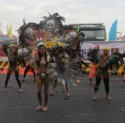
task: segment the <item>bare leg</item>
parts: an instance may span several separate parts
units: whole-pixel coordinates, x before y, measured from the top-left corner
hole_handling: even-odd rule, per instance
[[[45,111],[49,110],[48,109],[47,105],[48,101],[48,89],[49,85],[47,80],[44,84],[44,90],[45,102],[44,106],[42,110]]]
[[[50,90],[49,95],[52,96],[53,96],[55,88],[57,87],[57,78],[54,83],[55,84],[51,84],[50,86]]]
[[[41,79],[40,81],[37,77],[37,96],[39,104],[39,106],[37,106],[36,111],[41,111],[42,109],[42,94],[41,96],[42,88],[42,84]]]
[[[97,101],[97,93],[101,80],[101,78],[96,76],[96,83],[94,89],[94,93],[93,100],[96,101]]]

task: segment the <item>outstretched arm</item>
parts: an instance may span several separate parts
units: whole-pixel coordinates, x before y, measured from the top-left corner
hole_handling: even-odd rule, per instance
[[[2,46],[2,50],[7,54],[8,45],[5,44]]]

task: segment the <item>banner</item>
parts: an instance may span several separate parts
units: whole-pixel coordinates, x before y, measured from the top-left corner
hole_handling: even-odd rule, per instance
[[[108,46],[111,50],[110,51],[111,54],[112,49],[116,49],[119,50],[120,53],[123,53],[125,49],[125,41],[120,41],[110,42],[104,41],[106,42],[97,42],[93,41],[95,42],[84,42],[82,46],[81,47],[82,52],[81,52],[84,57],[87,57],[88,52],[96,46],[98,45],[101,52],[104,46]]]
[[[104,46],[108,46],[111,50],[110,49],[110,54],[112,54],[112,52],[114,49],[121,53],[125,52],[125,41],[121,41],[109,42],[104,41],[106,42],[97,42],[93,41],[95,42],[84,42],[82,46],[81,47],[81,53],[84,58],[83,61],[84,62],[82,66],[84,67],[82,69],[84,74],[85,71],[85,73],[89,73],[90,69],[89,67],[88,67],[91,62],[91,61],[88,60],[89,56],[88,57],[88,52],[92,49],[96,47],[97,47],[98,44],[99,48],[99,49],[101,53]],[[115,67],[112,69],[112,73],[114,73],[118,75],[122,75],[124,71],[125,67],[125,64],[121,65],[119,63],[119,66]],[[86,65],[87,63],[88,65],[88,66]],[[125,62],[125,57],[124,60]]]

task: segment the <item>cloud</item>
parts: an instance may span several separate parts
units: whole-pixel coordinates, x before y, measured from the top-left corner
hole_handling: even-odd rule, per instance
[[[43,16],[48,16],[48,12],[52,14],[56,12],[57,12],[62,16],[66,18],[66,24],[75,23],[104,23],[106,26],[108,31],[111,25],[115,19],[118,19],[118,26],[119,30],[123,32],[125,35],[125,29],[124,31],[125,25],[125,17],[124,13],[125,9],[125,4],[124,0],[120,0],[120,2],[117,0],[104,0],[106,1],[98,0],[72,0],[61,0],[63,1],[55,0],[20,0],[22,1],[14,0],[1,0],[0,3],[0,8],[1,14],[1,18],[0,22],[2,23],[2,28],[5,33],[6,33],[6,27],[8,24],[12,24],[13,30],[13,32],[19,28],[23,23],[23,19],[25,16],[26,22],[34,22],[39,23]]]

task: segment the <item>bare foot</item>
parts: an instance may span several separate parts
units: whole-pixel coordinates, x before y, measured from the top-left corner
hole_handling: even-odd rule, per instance
[[[21,93],[23,92],[22,88],[19,88],[18,92]]]
[[[47,110],[48,112],[48,107],[46,106],[45,105],[42,109],[42,111],[46,112]]]
[[[94,96],[93,99],[93,101],[97,101],[97,96]]]
[[[49,96],[53,96],[54,95],[52,91],[51,93],[50,91]]]
[[[42,111],[43,107],[41,106],[37,106],[36,109],[36,111]]]
[[[111,100],[113,99],[109,96],[105,98],[107,99],[106,100],[112,101]]]
[[[3,90],[3,92],[6,92],[6,87],[4,87]]]

